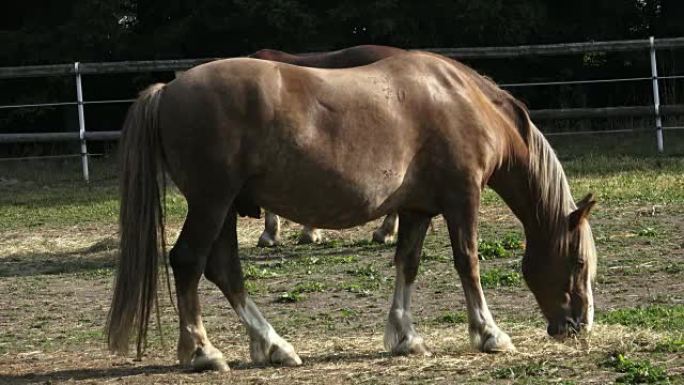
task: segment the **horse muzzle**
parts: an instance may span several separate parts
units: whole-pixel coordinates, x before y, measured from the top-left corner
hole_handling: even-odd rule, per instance
[[[568,317],[563,320],[559,322],[549,323],[547,327],[547,333],[555,339],[560,340],[578,335],[581,331],[588,331],[590,327],[584,323],[578,320],[573,319]]]

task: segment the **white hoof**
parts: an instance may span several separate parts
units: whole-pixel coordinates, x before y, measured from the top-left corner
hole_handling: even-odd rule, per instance
[[[310,230],[304,229],[300,234],[298,241],[298,244],[316,244],[321,243],[323,238],[320,229],[314,229]]]
[[[381,229],[378,229],[373,232],[372,239],[373,243],[385,244],[389,244],[393,243],[395,238],[393,234],[389,234],[385,233],[385,231]]]
[[[398,344],[391,348],[391,353],[395,355],[408,355],[427,356],[431,356],[430,352],[427,348],[422,337],[417,335],[413,335],[409,336],[406,336],[398,342]]]
[[[198,371],[214,371],[225,372],[230,370],[221,352],[217,349],[211,347],[209,348],[198,348],[193,355],[190,364],[193,370]]]
[[[496,327],[490,327],[486,327],[484,331],[480,333],[471,333],[471,342],[473,347],[481,352],[490,353],[515,352],[517,350],[513,344],[509,336]]]
[[[277,246],[280,242],[280,241],[277,237],[273,237],[272,235],[265,231],[261,234],[261,235],[258,241],[257,246],[260,247],[272,247]]]
[[[250,349],[251,358],[254,363],[262,365],[270,364],[274,364],[286,366],[299,366],[303,363],[301,359],[296,353],[292,345],[283,339],[279,337],[269,343],[265,341],[255,342],[252,343]]]

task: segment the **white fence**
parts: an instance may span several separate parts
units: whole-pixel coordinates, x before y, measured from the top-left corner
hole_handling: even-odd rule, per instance
[[[684,38],[655,39],[652,37],[647,40],[633,40],[506,47],[462,48],[430,48],[424,49],[458,59],[495,59],[534,56],[553,56],[613,52],[643,52],[650,55],[651,71],[650,76],[626,78],[517,83],[501,84],[504,88],[526,87],[651,81],[653,93],[653,104],[648,106],[637,106],[533,110],[530,112],[533,119],[577,119],[582,118],[653,117],[658,151],[662,152],[664,147],[663,129],[680,129],[684,127],[662,127],[662,115],[684,115],[684,105],[660,105],[659,80],[684,78],[684,75],[673,74],[659,77],[657,71],[657,49],[675,49],[684,47]],[[131,103],[134,99],[98,100],[84,100],[82,88],[82,74],[103,74],[181,71],[217,58],[200,59],[90,63],[11,67],[0,67],[0,79],[36,77],[74,76],[76,86],[76,100],[67,102],[0,105],[0,110],[7,109],[61,106],[77,106],[79,128],[77,132],[0,134],[0,143],[80,141],[83,178],[89,181],[89,156],[87,146],[88,141],[115,140],[119,138],[119,131],[88,131],[85,119],[85,106],[95,104]],[[565,135],[595,133],[594,131],[555,133],[555,135]],[[610,130],[599,132],[606,133],[628,132],[633,130]]]

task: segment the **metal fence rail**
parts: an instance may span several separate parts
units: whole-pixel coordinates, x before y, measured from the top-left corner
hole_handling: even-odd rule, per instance
[[[571,55],[604,52],[627,52],[642,51],[650,53],[651,76],[623,78],[515,83],[500,84],[505,88],[651,81],[653,93],[653,106],[631,106],[592,108],[548,109],[530,111],[531,117],[538,120],[631,117],[654,117],[658,151],[663,151],[663,130],[672,129],[679,129],[683,127],[662,127],[662,116],[675,115],[684,115],[684,105],[660,105],[659,79],[682,79],[684,75],[674,74],[658,77],[656,49],[673,49],[684,48],[684,37],[663,39],[651,39],[538,45],[531,46],[460,48],[429,48],[424,50],[433,52],[458,59],[493,59],[523,57]],[[58,106],[77,106],[79,127],[79,132],[24,133],[20,134],[0,134],[0,143],[79,141],[81,146],[81,156],[84,179],[89,180],[87,141],[117,140],[119,136],[119,131],[87,131],[85,121],[85,106],[91,104],[131,103],[136,99],[84,100],[82,89],[82,74],[103,74],[182,71],[197,65],[219,59],[217,58],[202,58],[195,59],[82,63],[11,67],[0,67],[0,79],[64,76],[71,76],[75,77],[77,100],[73,101],[4,105],[0,105],[0,109],[51,107]],[[582,131],[567,133],[555,133],[552,135],[570,135],[596,133],[596,131]],[[634,130],[609,130],[600,133],[630,132]]]

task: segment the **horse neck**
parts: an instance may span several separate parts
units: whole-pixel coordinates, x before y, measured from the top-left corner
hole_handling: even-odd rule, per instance
[[[521,222],[525,230],[528,248],[533,247],[545,248],[549,246],[549,242],[558,238],[561,232],[566,230],[566,218],[575,208],[564,172],[553,150],[540,132],[530,123],[528,139],[524,140],[520,135],[511,135],[511,142],[507,147],[509,153],[504,156],[504,160],[492,176],[489,184],[502,198]]]

